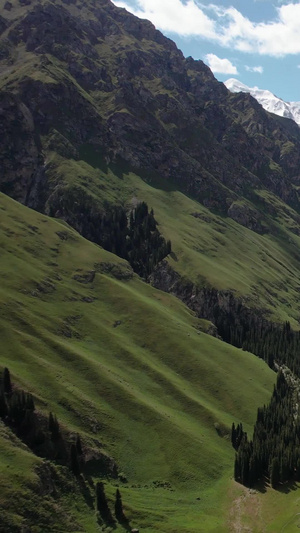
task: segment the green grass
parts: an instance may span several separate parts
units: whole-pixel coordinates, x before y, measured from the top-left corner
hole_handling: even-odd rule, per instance
[[[238,295],[246,296],[250,305],[266,308],[276,320],[292,320],[294,327],[299,313],[298,283],[299,257],[298,251],[300,242],[299,237],[290,231],[289,226],[280,216],[285,206],[277,198],[277,212],[280,219],[275,223],[266,216],[270,231],[264,235],[260,235],[240,225],[228,217],[221,217],[212,213],[197,202],[177,191],[169,191],[167,195],[164,190],[146,184],[132,177],[132,182],[136,183],[136,197],[145,199],[153,208],[157,219],[165,236],[171,239],[176,259],[170,259],[171,266],[182,275],[200,285],[204,283],[220,289],[230,289]],[[288,217],[289,225],[295,225],[296,213],[289,209],[294,218]],[[199,218],[194,218],[193,213],[198,213]]]
[[[260,533],[265,530],[268,533],[293,533],[299,529],[299,484],[285,486],[281,492],[268,487],[266,492],[252,491],[243,487],[232,481],[229,485],[227,494],[228,506],[231,509],[228,516],[231,524],[231,531],[241,531],[243,526],[245,531],[250,531],[254,533]]]
[[[264,308],[273,320],[278,321],[290,320],[293,326],[298,328],[299,304],[299,288],[298,273],[300,265],[298,219],[297,213],[269,192],[261,190],[256,192],[254,208],[261,212],[266,233],[260,235],[242,226],[228,217],[222,217],[211,212],[199,203],[181,192],[167,188],[164,183],[148,175],[146,181],[131,172],[121,172],[117,169],[101,168],[101,155],[86,151],[87,162],[73,160],[67,161],[52,152],[49,178],[56,186],[56,193],[60,198],[65,195],[68,199],[79,194],[85,199],[85,203],[95,206],[103,206],[105,202],[123,204],[129,209],[136,205],[138,201],[144,200],[153,208],[161,231],[167,239],[171,239],[174,254],[169,260],[171,267],[181,275],[200,286],[210,286],[223,290],[231,290],[238,296],[246,297],[248,304],[254,307]],[[273,216],[266,214],[273,211]]]
[[[44,412],[54,411],[62,425],[70,431],[79,432],[91,448],[101,441],[101,449],[113,457],[128,480],[120,486],[126,511],[132,523],[145,531],[227,531],[226,516],[219,513],[220,504],[225,506],[224,493],[232,475],[233,453],[228,437],[232,422],[242,420],[249,433],[255,419],[257,407],[269,400],[275,375],[261,360],[199,331],[204,325],[178,300],[141,282],[137,276],[125,281],[129,271],[127,263],[85,240],[64,224],[36,213],[1,195],[1,266],[0,317],[2,344],[1,365],[9,367],[13,381],[32,393],[40,410]],[[62,490],[57,504],[61,512],[68,507],[68,514],[86,531],[96,531],[96,513],[85,504],[77,490],[73,487],[72,497]],[[41,461],[17,446],[16,470],[25,456],[23,476],[31,482],[28,498],[31,506],[36,504],[36,465]],[[81,283],[73,277],[92,271],[98,263],[118,264],[118,278],[97,271],[93,282]],[[12,521],[21,521],[20,512],[9,505],[9,491],[2,494],[2,503]],[[16,492],[22,491],[23,482],[6,474]],[[107,482],[107,490],[112,502],[116,482]],[[43,516],[37,516],[36,531],[43,531]],[[72,483],[63,471],[61,485]],[[51,513],[53,501],[49,495],[47,512]],[[0,444],[5,440],[1,433]]]

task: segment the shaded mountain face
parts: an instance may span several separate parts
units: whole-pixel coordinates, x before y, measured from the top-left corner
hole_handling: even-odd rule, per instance
[[[158,32],[150,22],[138,19],[124,10],[116,7],[108,0],[66,2],[1,0],[0,39],[0,152],[2,171],[0,179],[1,191],[34,208],[64,218],[80,230],[79,216],[88,208],[96,210],[97,198],[88,198],[82,207],[82,196],[67,172],[68,161],[84,161],[93,167],[106,169],[108,165],[117,164],[120,169],[131,168],[141,175],[161,180],[165,185],[179,188],[209,207],[225,214],[234,215],[233,203],[240,195],[254,199],[254,190],[266,189],[273,192],[298,211],[300,207],[296,187],[299,173],[300,133],[296,125],[288,121],[272,117],[248,94],[230,94],[222,83],[217,82],[209,69],[200,61],[185,59],[174,43]],[[66,163],[64,172],[57,170],[62,161]]]

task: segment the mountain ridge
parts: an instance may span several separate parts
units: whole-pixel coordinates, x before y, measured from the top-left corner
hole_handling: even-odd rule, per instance
[[[185,59],[174,43],[162,36],[151,23],[140,21],[124,10],[120,10],[107,1],[97,5],[84,6],[85,19],[80,18],[76,4],[52,3],[31,3],[25,17],[13,6],[5,23],[5,30],[1,40],[9,55],[1,61],[5,65],[2,83],[4,126],[7,133],[7,145],[0,146],[4,152],[2,186],[4,192],[11,190],[15,197],[33,207],[55,212],[56,207],[49,204],[55,200],[45,165],[41,164],[44,156],[49,149],[62,150],[61,143],[67,143],[69,152],[78,160],[78,148],[88,143],[90,152],[100,151],[102,160],[115,162],[119,157],[133,168],[159,175],[166,181],[170,180],[202,201],[206,205],[227,212],[229,201],[246,192],[249,186],[270,187],[278,195],[283,182],[289,193],[284,195],[285,201],[299,204],[294,190],[287,179],[291,165],[295,176],[298,168],[300,136],[295,132],[291,135],[282,125],[274,124],[266,115],[259,118],[265,125],[268,143],[262,143],[250,126],[245,125],[244,118],[236,116],[237,102],[231,112],[231,101],[223,85],[215,80],[210,70],[201,62],[189,58]],[[16,142],[14,131],[10,131],[13,117],[17,117],[18,126],[28,132],[26,165],[20,162],[18,172],[29,174],[22,179],[24,192],[18,192],[10,180],[5,155],[8,149],[13,150]],[[270,134],[277,138],[279,146],[291,141],[288,166],[275,145],[270,151]],[[54,36],[46,31],[48,17],[56,27]],[[17,77],[13,74],[18,55],[22,60],[22,66]],[[71,111],[68,99],[76,101],[77,114]],[[106,39],[111,41],[110,45],[115,51],[115,56],[110,54],[105,44]],[[16,145],[15,162],[24,157]],[[268,168],[272,159],[278,165],[277,172]],[[68,26],[68,31],[62,39],[61,24]],[[41,184],[48,189],[46,201],[41,190]],[[61,117],[55,115],[58,102],[62,111]],[[143,133],[143,143],[137,144],[140,129]],[[61,141],[51,132],[51,128],[61,135]],[[5,87],[9,87],[9,96],[5,97]],[[76,125],[80,117],[81,121],[80,132]],[[88,41],[82,41],[87,31]],[[15,101],[11,101],[12,87]],[[249,106],[249,102],[243,101],[243,105]]]
[[[265,110],[280,116],[293,120],[299,127],[300,123],[300,102],[287,102],[278,97],[268,90],[263,90],[256,87],[251,88],[234,78],[231,78],[224,82],[224,84],[230,92],[236,93],[241,92],[248,93],[260,103]]]

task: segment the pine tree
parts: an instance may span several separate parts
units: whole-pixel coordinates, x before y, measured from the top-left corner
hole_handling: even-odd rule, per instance
[[[102,482],[97,482],[96,487],[96,501],[97,509],[101,516],[104,522],[108,523],[112,523],[114,522],[110,509],[109,509],[104,489],[104,486]]]
[[[240,480],[241,474],[241,470],[239,457],[238,456],[236,452],[235,456],[234,469],[234,478],[236,481]]]
[[[0,388],[0,418],[4,419],[7,416],[8,412],[8,408],[6,399],[3,391]]]
[[[21,422],[22,421],[25,414],[26,408],[26,403],[24,391],[15,391],[11,396],[8,402],[9,406],[9,416],[11,420],[14,424],[18,426]]]
[[[57,420],[56,415],[53,415],[51,411],[49,414],[49,422],[48,424],[49,430],[51,433],[51,439],[54,441],[59,440],[61,436],[59,426],[59,424]]]
[[[28,444],[28,434],[34,434],[36,430],[36,418],[34,413],[32,410],[26,409],[24,417],[21,423],[20,424],[18,431],[18,435],[23,437],[23,438],[27,437],[26,439],[26,440]]]
[[[115,513],[116,519],[120,522],[122,522],[126,520],[123,510],[123,508],[121,496],[119,489],[116,490],[115,503]]]
[[[12,392],[12,388],[10,374],[9,370],[5,366],[3,374],[3,388],[5,393],[7,394],[11,394]]]
[[[70,453],[70,454],[71,469],[73,473],[77,478],[80,474],[80,466],[78,458],[77,449],[75,444],[71,444]]]
[[[231,435],[231,441],[233,448],[237,449],[236,448],[236,432],[235,425],[233,422],[232,426]]]
[[[81,441],[80,436],[78,433],[76,440],[76,448],[78,455],[82,455],[83,453]]]
[[[52,413],[53,412],[49,412],[48,424],[48,428],[50,432],[52,432],[54,427],[54,417]]]
[[[33,397],[30,393],[27,393],[25,397],[26,397],[26,409],[34,412],[35,408]]]

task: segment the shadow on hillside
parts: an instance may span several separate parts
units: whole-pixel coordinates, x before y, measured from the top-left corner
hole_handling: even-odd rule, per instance
[[[107,175],[109,168],[113,174],[121,180],[123,180],[125,175],[131,172],[135,174],[148,184],[154,188],[169,192],[170,191],[180,191],[189,196],[188,192],[182,186],[181,182],[173,179],[168,179],[161,176],[158,171],[153,170],[149,171],[140,168],[136,168],[126,161],[119,157],[113,162],[107,163],[103,153],[99,147],[89,143],[85,143],[79,149],[79,159],[86,162],[89,165],[95,169],[98,169]]]
[[[79,159],[84,161],[93,168],[101,170],[102,172],[106,174],[108,170],[108,166],[103,156],[103,154],[100,148],[89,143],[81,145],[79,149]]]
[[[291,480],[291,481],[284,483],[278,485],[275,490],[278,492],[282,493],[287,494],[300,488],[300,484],[294,480]],[[271,488],[270,482],[268,479],[264,479],[259,481],[253,488],[254,490],[263,494],[266,493],[267,489]]]
[[[267,481],[266,479],[262,479],[256,484],[255,485],[254,489],[262,494],[266,493],[268,485]]]
[[[99,526],[102,527],[109,528],[108,532],[109,531],[115,530],[117,527],[115,522],[108,521],[103,519],[103,518],[99,512],[98,510],[97,515],[97,521]]]
[[[297,482],[294,480],[291,481],[280,485],[276,488],[277,491],[281,493],[288,494],[291,492],[296,490],[299,489],[299,482]]]
[[[94,502],[95,497],[91,494],[91,492],[90,488],[83,477],[81,475],[78,479],[79,488],[82,495],[85,500],[86,504],[92,509],[96,508],[95,507]]]
[[[111,170],[118,178],[123,180],[125,175],[131,172],[140,178],[149,185],[154,188],[169,192],[172,191],[184,191],[181,184],[174,180],[163,178],[159,173],[154,170],[148,171],[144,169],[137,168],[125,161],[120,158],[118,158],[116,162],[109,165]]]
[[[127,531],[131,532],[132,529],[129,521],[125,516],[124,519],[120,520],[118,520],[118,522],[120,525],[122,527]]]

